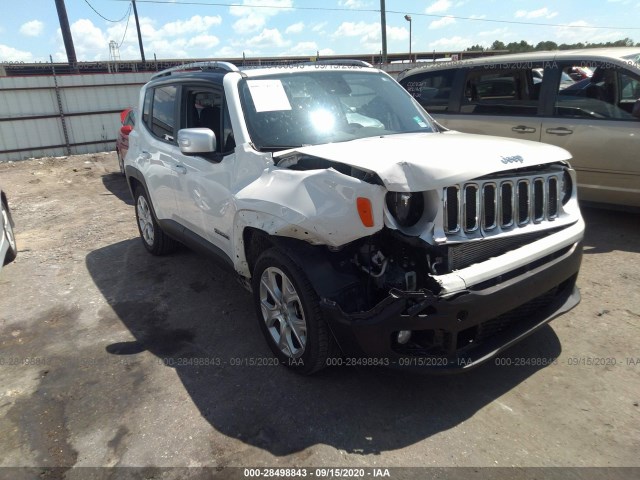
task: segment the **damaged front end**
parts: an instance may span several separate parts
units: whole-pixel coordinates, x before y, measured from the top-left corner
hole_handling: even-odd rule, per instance
[[[277,241],[304,269],[320,297],[323,314],[346,357],[364,359],[380,365],[451,371],[468,369],[483,362],[575,306],[581,299],[575,285],[581,261],[584,224],[580,216],[571,178],[572,172],[564,163],[508,171],[424,192],[385,192],[384,226],[375,233],[340,246],[313,245],[280,236]],[[293,167],[304,171],[304,164],[298,161]],[[370,175],[369,182],[378,184]]]

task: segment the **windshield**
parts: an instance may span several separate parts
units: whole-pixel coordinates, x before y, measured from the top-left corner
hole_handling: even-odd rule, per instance
[[[280,149],[334,142],[339,142],[368,137],[413,132],[434,132],[435,128],[430,118],[397,83],[384,74],[367,72],[312,70],[242,80],[240,87],[240,94],[250,135],[257,149]]]

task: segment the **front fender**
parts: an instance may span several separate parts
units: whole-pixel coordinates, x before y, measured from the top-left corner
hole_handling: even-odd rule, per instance
[[[246,276],[250,273],[246,260],[243,232],[248,227],[260,230],[271,236],[285,237],[301,240],[313,245],[325,245],[331,247],[340,247],[361,238],[368,237],[381,230],[384,225],[383,213],[385,189],[379,185],[374,185],[338,172],[332,168],[307,171],[298,171],[273,168],[265,170],[261,177],[238,193],[237,198],[237,210],[234,221],[234,237],[235,251],[240,273]],[[368,198],[371,202],[374,223],[372,227],[366,227],[360,219],[356,202],[359,197]]]

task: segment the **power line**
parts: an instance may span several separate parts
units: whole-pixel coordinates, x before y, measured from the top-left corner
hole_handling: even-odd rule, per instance
[[[125,14],[123,17],[118,20],[112,20],[105,17],[101,14],[90,4],[88,0],[84,0],[87,5],[99,16],[103,19],[109,22],[114,23],[118,23],[124,20],[124,19],[130,12],[130,5]],[[129,0],[125,1],[129,2]]]
[[[146,3],[172,5],[196,5],[247,8],[262,8],[286,10],[329,11],[341,11],[363,13],[380,13],[381,9],[356,9],[340,7],[307,7],[272,5],[258,5],[231,3],[196,1],[160,0],[136,0],[141,3]],[[640,27],[603,26],[581,25],[564,24],[529,22],[523,21],[490,19],[484,18],[432,14],[402,11],[386,10],[386,13],[437,18],[449,18],[460,20],[494,23],[537,26],[575,28],[594,29],[617,30],[640,30]],[[128,0],[111,0],[114,1],[130,1]]]
[[[130,3],[129,7],[128,12],[127,24],[126,22],[124,33],[121,41],[119,45],[118,44],[118,49],[121,47],[125,39],[131,15],[132,6]]]

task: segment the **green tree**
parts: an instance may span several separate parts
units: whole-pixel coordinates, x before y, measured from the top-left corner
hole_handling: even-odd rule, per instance
[[[474,45],[466,49],[466,51],[484,51],[485,49],[484,47],[478,44],[476,45]]]
[[[553,41],[542,41],[534,46],[523,40],[519,42],[511,42],[507,44],[496,39],[488,50],[507,50],[511,53],[520,53],[544,50],[565,50],[591,48],[614,47],[634,47],[634,41],[628,37],[620,40],[606,42],[594,43],[588,43],[579,42],[571,44],[564,43],[559,45]],[[469,51],[483,51],[484,49],[479,45],[474,45],[466,49]],[[635,43],[635,46],[640,47],[640,43]]]
[[[526,42],[524,39],[519,42],[511,42],[507,44],[506,49],[513,53],[521,53],[533,51],[534,47]]]
[[[558,48],[558,44],[552,41],[543,41],[539,43],[535,46],[535,50],[557,50]]]

